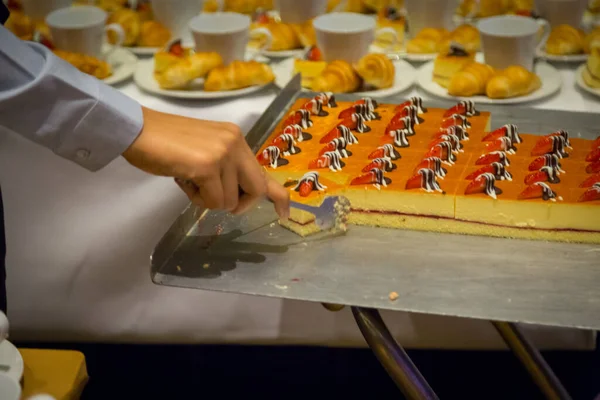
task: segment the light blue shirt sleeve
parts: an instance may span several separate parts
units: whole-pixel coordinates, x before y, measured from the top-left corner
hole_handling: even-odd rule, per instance
[[[43,146],[64,158],[70,160],[91,171],[99,170],[124,152],[138,136],[143,126],[143,118],[141,106],[137,102],[93,77],[83,73],[53,54],[49,49],[39,44],[20,40],[0,24],[0,131],[9,130]]]

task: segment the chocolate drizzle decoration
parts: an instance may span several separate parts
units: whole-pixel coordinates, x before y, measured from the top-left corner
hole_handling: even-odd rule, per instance
[[[543,182],[537,182],[533,184],[542,187],[542,199],[545,201],[551,200],[552,201],[556,201],[557,196],[555,192],[551,189],[549,185]]]
[[[400,129],[393,131],[394,143],[397,147],[402,147],[400,148],[409,147],[409,142],[407,138],[409,131],[405,129]]]
[[[495,186],[496,179],[493,173],[485,173],[481,175],[476,179],[483,178],[485,181],[485,189],[484,189],[486,194],[494,199],[497,199],[497,195],[501,194],[502,192],[500,189]]]
[[[421,168],[418,172],[421,176],[421,186],[425,191],[430,192],[436,191],[443,192],[443,191],[436,180],[436,175],[434,171],[428,168]]]
[[[358,139],[354,135],[349,128],[343,125],[338,125],[337,129],[339,130],[340,136],[341,137],[346,141],[347,145],[357,144],[358,143]]]
[[[315,171],[305,173],[302,178],[298,181],[297,185],[292,189],[295,191],[299,191],[299,189],[302,183],[307,182],[311,182],[312,184],[312,189],[315,190],[322,191],[326,189],[327,187],[319,182],[319,173]]]

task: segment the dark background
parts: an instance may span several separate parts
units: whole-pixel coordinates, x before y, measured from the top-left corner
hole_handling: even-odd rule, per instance
[[[85,354],[90,379],[84,392],[82,400],[99,399],[239,399],[254,396],[262,400],[270,399],[309,398],[355,399],[362,397],[369,399],[399,399],[403,398],[369,349],[342,349],[307,347],[172,345],[56,344],[16,343],[21,347],[80,349]],[[506,399],[544,399],[519,362],[509,351],[462,351],[408,350],[409,355],[441,399],[481,400]],[[573,399],[592,400],[600,393],[600,351],[553,351],[542,353]]]

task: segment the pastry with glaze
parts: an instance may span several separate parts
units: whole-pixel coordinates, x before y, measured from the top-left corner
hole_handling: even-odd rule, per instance
[[[469,53],[459,44],[452,43],[449,48],[447,53],[443,54],[442,53],[438,54],[434,61],[433,74],[433,80],[444,88],[448,88],[451,80],[455,75],[468,65],[474,62],[475,58],[475,53]]]

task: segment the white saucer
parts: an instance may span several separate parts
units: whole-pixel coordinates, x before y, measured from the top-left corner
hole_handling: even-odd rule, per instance
[[[175,90],[162,89],[156,81],[153,74],[154,70],[154,59],[140,60],[137,65],[134,75],[134,82],[142,89],[151,93],[168,97],[190,99],[221,99],[246,95],[260,90],[269,85],[259,85],[237,90],[212,92],[202,90],[203,79],[200,79],[193,83],[191,89]]]
[[[110,85],[114,85],[122,82],[130,78],[135,72],[138,59],[132,52],[124,48],[118,48],[109,54],[106,61],[110,64],[113,70],[112,75],[103,80],[103,82]]]
[[[10,377],[18,382],[22,378],[24,367],[23,359],[17,348],[13,344],[7,340],[3,340],[0,344],[0,372],[10,376]]]
[[[586,64],[582,64],[576,71],[575,76],[575,81],[577,86],[581,89],[593,95],[600,97],[600,89],[589,87],[584,80],[582,75],[583,71],[586,67]]]
[[[417,73],[418,84],[422,89],[431,94],[441,98],[454,100],[459,99],[466,99],[471,100],[478,104],[516,104],[529,102],[541,99],[551,95],[559,91],[562,85],[562,79],[558,70],[552,66],[544,62],[538,62],[535,67],[535,72],[540,78],[542,82],[542,87],[529,95],[505,99],[491,99],[486,96],[474,96],[466,98],[455,97],[448,94],[447,89],[432,80],[434,63],[430,62],[420,68]]]
[[[537,50],[537,57],[544,60],[551,62],[577,63],[586,62],[590,54],[563,55],[555,55],[549,54],[542,50]]]
[[[395,68],[395,82],[393,86],[389,88],[369,91],[357,92],[355,94],[366,96],[381,97],[388,97],[404,91],[412,87],[416,80],[416,72],[414,68],[404,60],[396,60],[393,61]],[[285,87],[289,81],[293,78],[294,64],[294,59],[287,59],[273,66],[272,67],[275,77],[275,84],[281,88]],[[307,89],[303,89],[304,91],[308,91]]]

